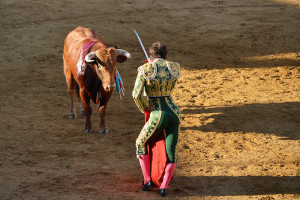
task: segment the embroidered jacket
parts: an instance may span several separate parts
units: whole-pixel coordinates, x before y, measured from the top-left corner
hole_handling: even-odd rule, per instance
[[[175,62],[170,62],[163,59],[156,59],[151,63],[147,63],[143,65],[138,68],[138,74],[132,94],[134,100],[137,106],[141,112],[144,112],[145,108],[148,107],[147,102],[143,97],[143,91],[149,97],[160,97],[171,96],[171,95],[176,84],[181,75],[180,70],[180,64]]]

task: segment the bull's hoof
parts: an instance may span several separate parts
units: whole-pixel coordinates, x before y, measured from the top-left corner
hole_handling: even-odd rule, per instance
[[[100,135],[107,134],[109,133],[108,129],[105,128],[104,130],[100,130],[99,133]]]
[[[92,129],[85,129],[84,132],[86,134],[90,134],[88,133],[92,134],[93,133]]]
[[[77,119],[77,118],[76,114],[72,113],[69,113],[69,119]]]

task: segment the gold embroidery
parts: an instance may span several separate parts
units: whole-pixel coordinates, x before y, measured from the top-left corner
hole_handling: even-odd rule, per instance
[[[145,86],[145,92],[148,96],[153,97],[166,96],[170,96],[177,82],[176,83],[178,77],[180,77],[180,66],[178,63],[170,62],[166,61],[162,59],[157,59],[151,64],[146,64],[140,67],[143,69],[143,77],[147,80],[147,84]]]
[[[179,79],[181,77],[180,68],[180,64],[176,62],[168,62],[167,60],[167,63],[168,69],[171,74],[175,79]]]
[[[172,98],[171,97],[167,97],[165,97],[165,100],[168,106],[178,118],[181,125],[181,115],[179,110],[177,106],[175,106],[175,105]],[[169,99],[169,98],[170,98],[170,102]]]
[[[146,104],[143,98],[142,93],[144,89],[145,80],[142,76],[142,71],[141,73],[140,69],[135,83],[134,89],[132,93],[133,98],[138,108],[141,112],[144,112],[146,106],[145,106]]]
[[[142,67],[143,77],[147,80],[151,80],[156,76],[157,72],[157,65],[156,67],[155,63],[146,63],[148,64],[144,64]]]
[[[162,113],[159,109],[157,113],[153,113],[153,111],[150,115],[150,118],[143,128],[138,137],[136,141],[136,150],[137,150],[136,154],[139,155],[143,155],[147,154],[147,150],[146,143],[156,130],[159,124],[161,119]],[[161,105],[159,101],[158,102],[158,106],[161,107]],[[153,120],[150,120],[151,119]]]
[[[146,102],[143,98],[143,91],[149,97],[154,97],[171,96],[172,93],[177,83],[177,79],[181,76],[180,71],[180,67],[179,63],[171,62],[166,61],[162,59],[155,59],[151,64],[147,63],[143,65],[138,68],[139,73],[137,78],[133,92],[133,97],[136,104],[141,112],[143,112],[146,106]]]

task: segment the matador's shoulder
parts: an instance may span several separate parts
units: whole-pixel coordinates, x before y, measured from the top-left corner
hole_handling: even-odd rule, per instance
[[[169,62],[169,63],[168,67],[169,71],[174,78],[179,79],[181,76],[180,68],[180,64],[177,62]]]
[[[157,72],[157,70],[156,66],[151,63],[145,63],[145,64],[139,67],[138,70],[143,76],[146,80],[149,80],[154,79]]]

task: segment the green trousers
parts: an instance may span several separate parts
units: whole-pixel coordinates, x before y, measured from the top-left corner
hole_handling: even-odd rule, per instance
[[[137,155],[144,155],[148,154],[147,148],[147,144],[156,137],[164,130],[166,134],[166,141],[165,139],[166,146],[167,158],[169,163],[175,163],[175,154],[179,131],[181,118],[179,109],[171,97],[160,97],[158,98],[149,98],[149,106],[151,110],[150,118],[141,131],[136,141]]]

